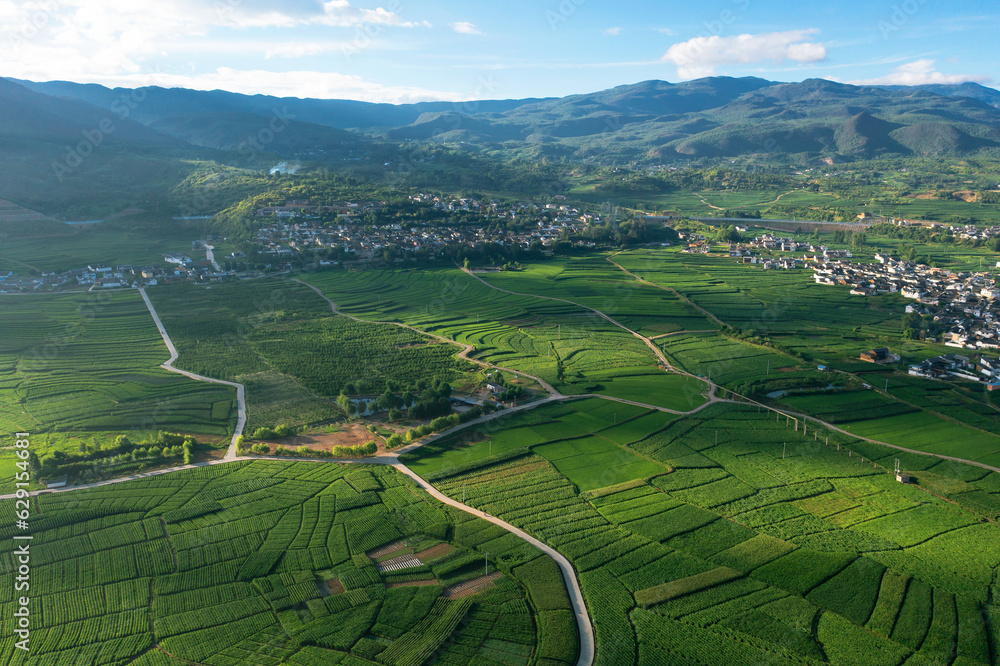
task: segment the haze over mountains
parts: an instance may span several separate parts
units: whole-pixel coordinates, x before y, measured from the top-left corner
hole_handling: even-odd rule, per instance
[[[1000,91],[975,84],[917,86],[861,87],[817,79],[794,83],[778,83],[756,78],[711,77],[677,84],[651,81],[562,98],[392,105],[342,100],[317,100],[152,87],[132,90],[63,82],[17,82],[54,100],[35,98],[42,118],[73,100],[119,113],[128,103],[128,119],[149,127],[157,134],[130,132],[136,140],[153,145],[168,136],[198,146],[232,151],[276,118],[289,121],[269,149],[284,158],[312,147],[361,141],[359,134],[396,141],[429,140],[516,149],[528,145],[548,146],[550,152],[570,158],[604,154],[614,160],[665,160],[698,157],[728,157],[753,153],[803,153],[867,157],[882,155],[961,155],[1000,147]],[[8,110],[2,132],[20,134],[30,120]],[[9,84],[0,91],[0,99],[16,92]],[[52,132],[73,134],[69,124]],[[81,112],[81,120],[94,111]]]
[[[392,146],[413,141],[446,142],[472,151],[484,148],[513,155],[615,164],[652,164],[757,154],[791,156],[796,160],[859,159],[888,156],[962,156],[1000,153],[1000,92],[977,84],[884,87],[848,85],[820,79],[785,84],[757,78],[712,77],[680,83],[650,81],[561,98],[393,105],[343,100],[301,99],[153,87],[132,90],[63,82],[38,83],[0,79],[0,158],[19,167],[11,180],[0,188],[0,197],[18,198],[17,188],[33,191],[64,182],[115,173],[123,187],[182,176],[191,160],[211,160],[259,169],[272,160],[297,159],[334,164],[371,157],[370,147],[379,146],[379,157],[392,153]],[[74,167],[76,149],[93,153]],[[95,133],[102,123],[113,123],[113,131]]]

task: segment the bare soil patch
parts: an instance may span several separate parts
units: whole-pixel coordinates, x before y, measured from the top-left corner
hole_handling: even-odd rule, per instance
[[[495,586],[495,581],[502,577],[502,572],[495,572],[488,575],[482,576],[447,588],[442,592],[442,597],[450,599],[458,599],[474,595],[491,588]]]
[[[415,554],[415,557],[424,563],[443,557],[457,550],[452,546],[448,544],[442,543]]]
[[[978,194],[973,191],[968,190],[964,191],[953,192],[952,196],[963,201],[970,203],[974,202],[978,200]]]
[[[325,584],[329,591],[330,595],[335,595],[342,594],[346,591],[339,579],[330,579],[325,582]]]
[[[287,448],[294,449],[305,447],[316,450],[332,451],[334,447],[339,446],[343,447],[360,446],[374,440],[378,443],[379,454],[384,453],[384,443],[381,438],[370,432],[365,424],[359,422],[342,426],[338,432],[332,433],[304,433],[279,441],[278,444]]]
[[[367,552],[366,555],[373,560],[382,557],[396,553],[408,547],[405,540],[402,540]]]
[[[422,580],[418,580],[398,582],[390,582],[385,584],[386,588],[409,587],[416,587],[436,585],[440,583],[435,579],[424,579]]]

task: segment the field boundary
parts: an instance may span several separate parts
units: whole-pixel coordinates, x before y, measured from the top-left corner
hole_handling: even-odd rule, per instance
[[[469,357],[469,354],[476,351],[473,345],[466,344],[438,335],[421,330],[413,326],[398,322],[366,320],[339,310],[335,302],[325,295],[320,288],[297,278],[291,278],[291,280],[308,287],[314,291],[330,305],[333,314],[344,316],[356,322],[373,324],[392,325],[410,330],[418,334],[438,340],[456,346],[462,347],[462,351],[458,354],[458,358],[475,364],[488,369],[496,369],[533,380],[541,386],[554,397],[562,397],[561,393],[543,379],[528,374],[524,372],[500,366]]]
[[[163,369],[200,381],[230,386],[237,389],[237,398],[238,414],[236,426],[224,459],[230,461],[237,459],[237,440],[242,436],[247,420],[247,413],[245,391],[244,385],[239,383],[207,377],[173,367],[173,363],[178,359],[179,354],[143,287],[138,290],[170,354],[170,359],[160,365]]]

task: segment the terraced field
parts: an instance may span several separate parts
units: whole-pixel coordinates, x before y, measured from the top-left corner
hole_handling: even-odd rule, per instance
[[[846,357],[855,357],[872,346],[871,340],[889,336],[902,345],[901,324],[904,300],[896,294],[864,299],[851,296],[848,291],[813,284],[810,271],[765,271],[753,266],[737,264],[731,258],[681,253],[674,250],[635,250],[615,256],[615,261],[628,270],[653,283],[674,289],[730,326],[753,331],[780,341],[782,346],[800,352],[809,359],[834,364]]]
[[[403,475],[387,467],[254,461],[189,470],[136,482],[37,498],[39,518],[33,524],[31,658],[15,648],[12,635],[0,638],[0,659],[9,664],[134,664],[143,666],[193,663],[216,664],[422,664],[432,656],[440,664],[574,664],[577,658],[577,636],[566,591],[551,559],[507,531],[435,502]],[[11,579],[15,566],[11,503],[3,503],[3,537],[0,541],[0,575]],[[5,613],[14,611],[10,585],[0,598]],[[390,567],[381,564],[406,555],[410,566]],[[482,550],[489,552],[491,575],[486,580]]]
[[[567,395],[595,393],[636,400],[685,412],[704,403],[704,384],[689,378],[667,374],[658,369],[655,356],[638,338],[580,306],[499,292],[454,268],[418,271],[323,272],[307,276],[307,280],[323,290],[343,311],[369,320],[402,322],[476,348],[475,358],[536,375]]]
[[[1000,505],[1000,475],[960,464],[903,454],[904,470],[921,461],[926,470],[912,472],[939,495],[897,483],[886,468],[898,452],[823,431],[801,433],[772,414],[734,405],[715,405],[694,416],[672,419],[660,425],[639,414],[616,427],[612,414],[602,414],[604,429],[593,424],[594,435],[577,438],[570,404],[512,417],[487,435],[507,450],[491,459],[474,455],[482,445],[475,437],[414,456],[410,464],[426,473],[443,492],[514,524],[554,546],[574,562],[595,623],[599,663],[822,663],[841,664],[992,663],[998,639],[994,593],[1000,527],[983,519]],[[559,448],[588,455],[597,436],[618,441],[625,450],[673,470],[609,485],[610,477],[583,493],[571,469],[559,470],[559,457],[545,458],[551,444],[531,444],[543,436],[541,417],[554,418],[566,435]],[[615,459],[602,450],[596,455],[606,461]]]
[[[566,299],[604,312],[629,328],[647,336],[651,336],[688,330],[708,330],[716,328],[716,324],[671,293],[637,283],[605,259],[607,255],[596,254],[591,256],[553,259],[542,263],[526,265],[523,270],[497,273],[485,273],[480,276],[492,285],[514,292]]]
[[[332,313],[328,304],[307,286],[284,279],[217,285],[210,289],[184,284],[150,290],[149,295],[179,351],[177,367],[204,375],[244,383],[247,387],[249,429],[281,423],[300,425],[335,418],[342,413],[332,401],[350,383],[358,393],[382,393],[390,380],[405,385],[438,377],[459,384],[469,381],[475,371],[473,366],[456,358],[457,348],[434,342],[425,337],[396,326],[359,323]]]
[[[169,356],[139,293],[130,292],[5,297],[0,310],[0,432],[29,431],[36,435],[37,454],[41,457],[57,450],[75,449],[83,443],[105,443],[122,434],[139,438],[162,429],[197,434],[204,440],[223,440],[235,421],[235,392],[227,387],[202,383],[165,371],[158,367]],[[13,472],[12,461],[7,450],[0,452],[0,478],[7,479]]]

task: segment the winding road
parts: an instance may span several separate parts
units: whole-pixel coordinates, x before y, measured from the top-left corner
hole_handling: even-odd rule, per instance
[[[246,408],[245,389],[242,384],[210,378],[174,368],[178,353],[144,289],[139,291],[170,353],[170,359],[161,365],[164,369],[196,380],[231,386],[237,388],[238,420],[226,456],[221,460],[174,467],[95,483],[58,489],[34,491],[30,495],[69,492],[147,478],[177,471],[242,460],[265,459],[326,463],[377,464],[391,466],[412,479],[425,491],[439,501],[499,526],[531,544],[551,557],[559,567],[569,593],[579,632],[580,650],[577,666],[589,666],[594,662],[596,647],[593,626],[572,564],[557,551],[524,531],[496,517],[459,502],[443,494],[401,462],[399,456],[467,428],[520,411],[531,409],[554,402],[598,397],[678,415],[694,414],[716,403],[753,405],[792,419],[813,422],[828,430],[897,450],[969,464],[999,472],[998,468],[968,460],[919,451],[859,436],[808,415],[776,409],[725,389],[723,391],[740,400],[717,397],[716,392],[719,387],[710,380],[676,368],[669,361],[653,340],[687,331],[650,338],[642,335],[595,308],[561,298],[514,292],[495,286],[468,270],[462,269],[470,276],[492,289],[513,295],[561,302],[588,310],[641,340],[652,350],[666,371],[698,379],[708,385],[706,403],[686,413],[640,402],[605,396],[565,396],[541,378],[469,357],[475,350],[474,346],[423,331],[403,323],[369,321],[338,311],[336,304],[318,288],[298,279],[293,280],[312,289],[330,305],[332,312],[361,323],[392,324],[461,348],[460,358],[485,367],[515,374],[535,381],[550,394],[547,398],[483,416],[392,452],[386,452],[373,457],[357,459],[329,459],[281,458],[274,456],[238,457],[235,443],[246,425]],[[724,327],[725,323],[671,289],[647,281],[631,273],[614,261],[612,256],[607,260],[643,285],[672,292]],[[13,499],[12,495],[1,495],[0,499]]]
[[[292,281],[300,283],[314,291],[329,304],[333,313],[360,323],[391,325],[410,330],[421,335],[463,348],[457,357],[485,368],[509,373],[533,380],[545,389],[551,396],[561,396],[562,394],[546,381],[538,377],[516,370],[489,363],[470,357],[469,354],[476,351],[473,345],[461,343],[446,337],[423,331],[415,327],[397,322],[367,320],[339,311],[335,302],[329,299],[318,287],[292,277]]]
[[[237,459],[236,442],[242,434],[246,423],[247,415],[245,392],[245,387],[239,383],[211,378],[175,368],[173,364],[177,359],[179,355],[148,296],[143,288],[139,288],[139,292],[148,309],[161,336],[170,353],[170,359],[161,365],[163,369],[200,381],[225,385],[237,388],[238,419],[224,461],[231,461]]]

